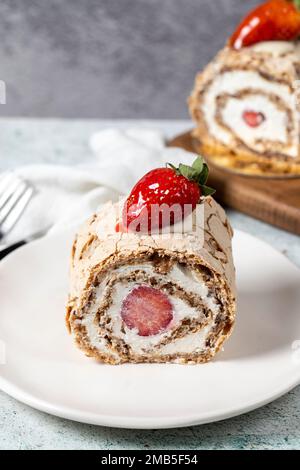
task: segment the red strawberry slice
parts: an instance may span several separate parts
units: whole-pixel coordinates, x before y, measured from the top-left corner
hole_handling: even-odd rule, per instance
[[[121,309],[121,317],[129,329],[137,329],[140,336],[148,336],[155,335],[163,331],[170,323],[173,317],[172,306],[166,294],[157,289],[145,285],[141,285],[133,289],[123,301]]]
[[[265,119],[264,113],[248,110],[243,112],[243,118],[247,125],[254,128],[260,126]]]

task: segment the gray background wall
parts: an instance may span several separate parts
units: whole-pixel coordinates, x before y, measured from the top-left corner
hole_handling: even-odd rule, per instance
[[[6,82],[7,92],[7,105],[0,105],[0,115],[12,116],[104,117],[121,118],[181,118],[187,116],[185,101],[193,82],[194,75],[216,52],[223,44],[243,14],[260,1],[257,0],[0,0],[0,78]]]

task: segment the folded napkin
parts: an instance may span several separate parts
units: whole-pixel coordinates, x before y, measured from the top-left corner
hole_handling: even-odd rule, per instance
[[[75,227],[108,200],[116,201],[121,195],[128,194],[138,179],[153,168],[164,166],[166,162],[171,162],[176,165],[180,163],[189,163],[194,160],[192,154],[181,149],[166,147],[165,140],[161,132],[148,129],[132,128],[127,130],[107,129],[98,132],[91,136],[90,141],[91,155],[83,156],[84,161],[79,166],[43,165],[32,165],[16,168],[15,172],[34,186],[35,194],[28,205],[21,218],[5,240],[6,244],[12,243],[40,230],[48,228],[47,234],[69,227]]]

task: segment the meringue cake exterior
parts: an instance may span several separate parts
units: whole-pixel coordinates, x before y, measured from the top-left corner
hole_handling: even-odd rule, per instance
[[[193,221],[192,225],[185,223],[185,233],[179,233],[175,224],[171,234],[116,233],[116,215],[119,210],[118,204],[107,203],[101,211],[87,221],[76,236],[72,253],[70,290],[66,319],[68,327],[78,346],[87,355],[109,364],[136,363],[196,363],[207,362],[215,356],[231,333],[235,319],[235,275],[231,247],[232,230],[223,210],[211,197],[204,197],[192,215]],[[197,212],[201,217],[194,218]]]

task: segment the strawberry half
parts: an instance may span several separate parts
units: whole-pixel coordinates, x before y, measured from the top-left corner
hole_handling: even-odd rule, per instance
[[[270,0],[257,7],[248,14],[238,27],[232,36],[229,41],[229,45],[237,50],[263,41],[282,40],[288,41],[296,39],[300,34],[300,0]]]
[[[265,117],[263,113],[249,110],[245,110],[242,115],[243,119],[248,126],[251,127],[255,128],[258,127],[265,121]]]
[[[191,166],[180,164],[178,168],[170,164],[165,168],[158,168],[149,172],[139,180],[132,190],[123,207],[122,220],[122,227],[124,227],[124,231],[139,232],[150,232],[168,225],[172,225],[191,213],[199,201],[201,196],[206,196],[214,193],[214,190],[205,185],[208,177],[208,167],[201,157],[198,157]]]
[[[121,309],[121,317],[129,329],[136,329],[139,336],[148,336],[155,335],[163,331],[169,324],[173,318],[173,309],[170,301],[165,293],[157,289],[145,285],[141,285],[134,288],[123,301]]]

